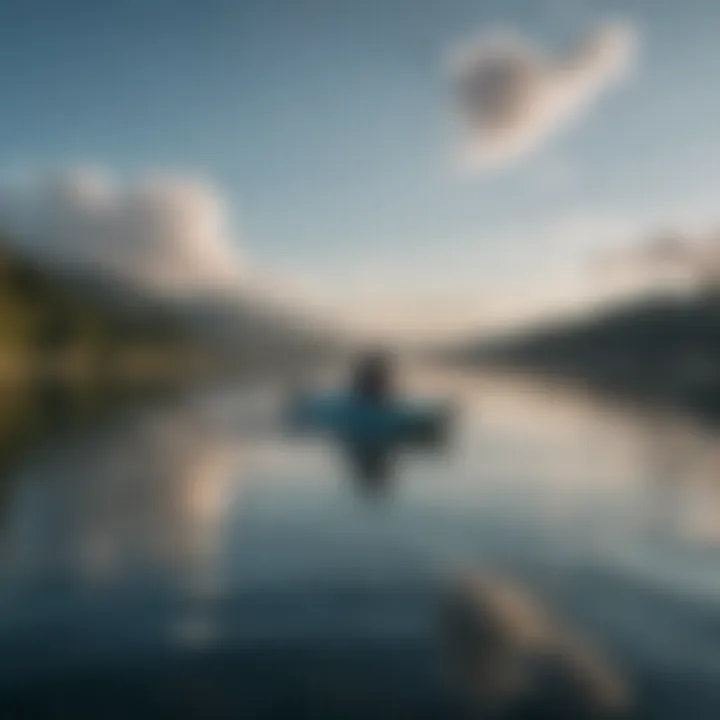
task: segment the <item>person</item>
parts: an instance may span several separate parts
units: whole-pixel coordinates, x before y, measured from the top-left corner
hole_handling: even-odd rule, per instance
[[[382,352],[377,351],[363,354],[357,362],[354,370],[352,383],[354,393],[359,397],[370,402],[381,403],[387,401],[393,394],[393,377],[391,361],[388,355]]]

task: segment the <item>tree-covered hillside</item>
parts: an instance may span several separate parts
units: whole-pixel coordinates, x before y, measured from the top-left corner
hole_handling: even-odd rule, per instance
[[[21,257],[8,243],[0,243],[0,377],[12,379],[52,375],[58,375],[78,380],[155,372],[168,372],[182,359],[186,361],[193,348],[188,334],[181,321],[170,309],[154,299],[139,296],[135,288],[116,289],[101,279],[90,281],[58,271]]]

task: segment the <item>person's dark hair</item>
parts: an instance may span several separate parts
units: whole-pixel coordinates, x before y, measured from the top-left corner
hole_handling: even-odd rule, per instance
[[[358,358],[356,362],[353,377],[353,391],[363,398],[375,401],[381,401],[389,397],[392,391],[392,363],[389,355],[381,351],[366,352]]]

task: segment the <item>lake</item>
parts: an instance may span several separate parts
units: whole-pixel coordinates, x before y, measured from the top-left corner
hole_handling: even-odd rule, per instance
[[[163,400],[40,443],[3,469],[0,520],[0,709],[2,718],[344,718],[574,717],[716,718],[720,700],[720,446],[716,432],[680,415],[610,402],[577,389],[515,377],[457,372],[416,372],[408,377],[408,392],[452,398],[458,411],[448,444],[431,448],[385,447],[364,455],[325,438],[293,436],[280,427],[278,393],[271,387],[207,389]],[[479,618],[448,625],[449,599],[466,593]]]

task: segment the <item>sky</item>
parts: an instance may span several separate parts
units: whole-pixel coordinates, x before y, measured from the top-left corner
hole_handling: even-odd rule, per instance
[[[667,227],[701,227],[715,224],[720,172],[720,57],[717,47],[720,7],[716,0],[293,0],[54,0],[0,1],[0,175],[14,191],[6,214],[43,215],[44,225],[34,222],[35,244],[62,252],[87,252],[93,259],[128,254],[121,267],[180,268],[161,275],[178,283],[202,265],[205,282],[263,284],[284,285],[321,299],[336,315],[369,332],[461,333],[602,293],[587,267],[594,252]],[[66,231],[56,233],[59,196]],[[236,262],[243,272],[226,272]]]

